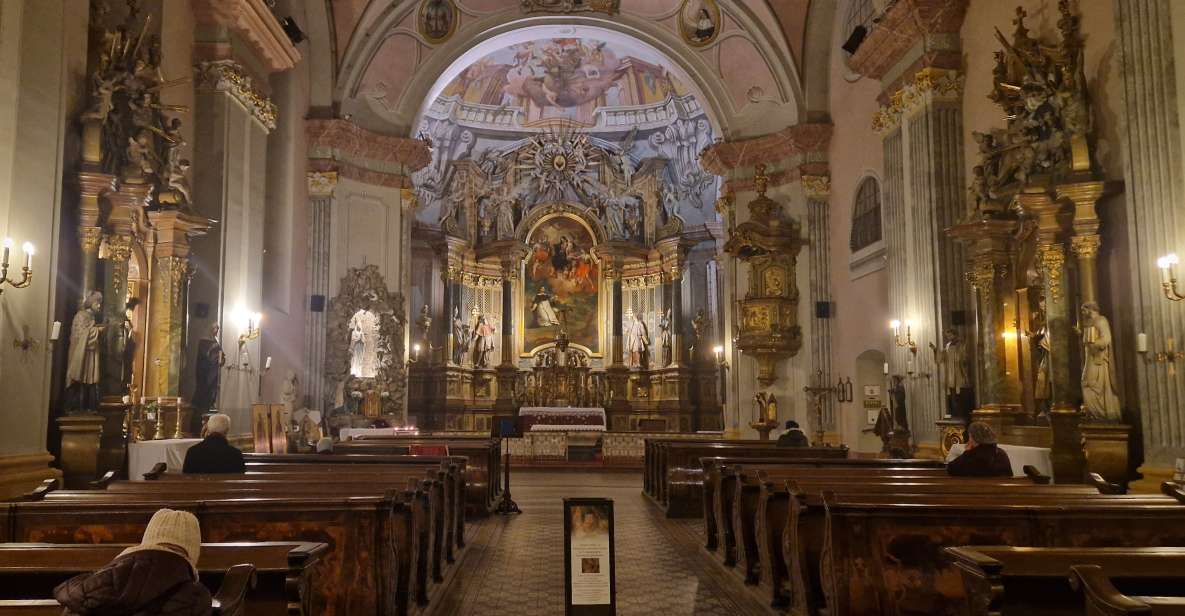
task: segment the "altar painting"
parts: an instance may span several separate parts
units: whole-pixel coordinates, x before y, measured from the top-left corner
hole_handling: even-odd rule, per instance
[[[553,342],[563,326],[571,343],[586,348],[593,353],[599,353],[599,267],[592,253],[593,240],[588,230],[573,218],[557,217],[545,221],[533,230],[528,243],[530,248],[524,267],[523,305],[524,349],[530,354],[539,347]]]

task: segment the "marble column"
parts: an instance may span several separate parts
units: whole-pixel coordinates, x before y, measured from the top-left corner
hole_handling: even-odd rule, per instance
[[[322,411],[328,409],[327,390],[324,367],[326,348],[327,317],[331,271],[330,266],[332,229],[331,224],[335,190],[338,177],[336,171],[310,171],[307,175],[309,203],[307,240],[308,246],[306,292],[309,298],[319,297],[321,309],[317,311],[310,310],[306,311],[305,334],[305,360],[306,405],[311,409]]]
[[[1178,63],[1185,42],[1174,36],[1173,21],[1181,22],[1182,5],[1172,0],[1114,0],[1114,8],[1125,121],[1120,132],[1124,160],[1125,200],[1130,262],[1134,331],[1147,333],[1150,351],[1162,351],[1169,336],[1180,337],[1185,330],[1185,312],[1180,304],[1164,298],[1155,266],[1158,256],[1185,251],[1185,181],[1181,139],[1182,103],[1178,95]],[[1136,490],[1153,491],[1171,475],[1174,459],[1185,456],[1185,379],[1168,376],[1165,364],[1136,361],[1136,386],[1126,403],[1139,409],[1144,446],[1143,480],[1132,485]]]
[[[503,251],[501,266],[501,363],[496,367],[497,379],[497,397],[494,408],[498,414],[511,415],[516,409],[515,388],[518,369],[514,359],[515,353],[514,336],[516,313],[514,306],[514,284],[518,277],[523,258],[526,254],[526,247],[520,246]]]
[[[811,363],[814,369],[822,373],[820,386],[833,384],[836,379],[832,369],[832,335],[830,318],[819,318],[816,308],[820,303],[831,301],[830,282],[830,258],[831,244],[829,202],[830,176],[805,176],[801,179],[807,199],[809,289],[810,301],[809,311],[811,336],[810,343]],[[825,433],[836,431],[834,396],[829,395],[822,398],[823,410],[823,425],[817,429]],[[809,414],[810,421],[815,421],[814,414]]]
[[[957,72],[926,67],[914,75],[912,81],[891,96],[891,104],[880,112],[873,124],[885,133],[887,182],[886,201],[899,200],[888,207],[897,209],[888,222],[887,252],[890,263],[891,296],[901,296],[892,306],[894,318],[913,321],[913,340],[921,350],[931,343],[941,344],[942,331],[956,321],[956,315],[966,315],[967,293],[963,285],[964,261],[961,248],[944,236],[944,231],[954,225],[965,208],[965,183],[963,178],[962,77]],[[919,352],[915,357],[900,348],[890,356],[895,373],[905,374],[901,364],[913,359],[914,375],[908,381],[910,419],[914,440],[932,446],[938,439],[935,422],[944,415],[945,404],[932,354]]]

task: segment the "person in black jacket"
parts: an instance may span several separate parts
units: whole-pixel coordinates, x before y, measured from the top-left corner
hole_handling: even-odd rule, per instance
[[[952,476],[977,477],[1013,477],[1013,472],[1008,454],[998,446],[996,436],[990,426],[981,422],[973,422],[967,427],[968,439],[964,453],[947,464],[948,474]]]
[[[125,550],[112,561],[95,572],[79,575],[54,588],[54,597],[64,607],[64,616],[99,616],[117,614],[128,616],[205,616],[212,613],[211,593],[198,581],[196,569],[201,545],[200,527],[196,517],[189,512],[161,509],[154,514],[146,529],[141,543]]]
[[[793,420],[788,420],[785,425],[786,431],[777,440],[776,447],[810,447],[810,440],[800,428],[798,423]]]
[[[243,456],[240,450],[229,444],[226,436],[230,428],[230,419],[227,415],[219,413],[211,416],[207,423],[207,435],[203,441],[190,448],[186,455],[182,473],[189,474],[220,473],[244,473],[246,469]]]

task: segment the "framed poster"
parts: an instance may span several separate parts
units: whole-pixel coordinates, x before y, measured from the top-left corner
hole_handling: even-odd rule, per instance
[[[603,498],[564,498],[563,502],[565,549],[565,615],[570,616],[615,616],[615,565],[613,500]]]

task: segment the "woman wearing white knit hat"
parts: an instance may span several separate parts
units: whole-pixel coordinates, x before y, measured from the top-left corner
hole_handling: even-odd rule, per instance
[[[201,537],[199,522],[190,512],[161,509],[155,513],[149,522],[140,544],[127,549],[111,562],[94,573],[80,575],[59,585],[53,595],[65,608],[64,615],[126,614],[131,616],[170,615],[198,616],[211,613],[211,596],[208,590],[197,581],[197,564],[200,553]]]

